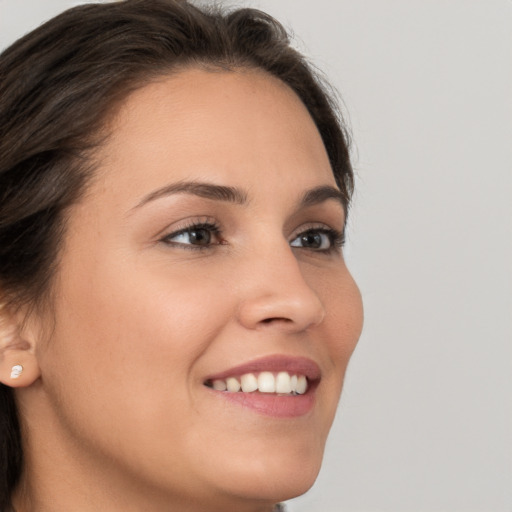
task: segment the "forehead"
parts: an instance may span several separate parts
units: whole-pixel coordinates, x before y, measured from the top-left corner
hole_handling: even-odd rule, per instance
[[[189,179],[225,181],[242,186],[250,184],[251,178],[265,179],[267,173],[279,176],[287,183],[300,173],[305,180],[304,186],[315,185],[319,182],[335,183],[323,143],[316,127],[306,108],[296,94],[281,81],[263,72],[254,70],[216,71],[189,69],[168,77],[163,77],[133,93],[122,106],[111,126],[111,137],[102,152],[101,159],[106,169],[116,168],[146,189],[154,178],[156,187],[164,179]]]

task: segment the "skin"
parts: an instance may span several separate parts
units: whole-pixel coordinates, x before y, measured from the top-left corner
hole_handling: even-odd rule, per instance
[[[189,69],[151,84],[132,94],[113,121],[112,136],[97,156],[100,163],[96,178],[80,202],[71,209],[56,282],[52,317],[31,318],[19,333],[30,349],[25,351],[26,373],[18,383],[17,397],[26,433],[27,465],[15,500],[18,510],[49,511],[227,511],[268,512],[274,503],[302,494],[313,484],[321,464],[325,440],[334,417],[346,368],[362,328],[362,306],[359,291],[348,271],[339,248],[326,252],[302,246],[299,234],[308,229],[344,229],[344,211],[335,198],[305,208],[298,205],[306,190],[325,185],[336,186],[323,143],[309,114],[295,94],[278,80],[256,71],[217,72]],[[213,396],[203,383],[207,376],[273,353],[307,357],[319,364],[322,374],[313,411],[299,418],[273,418]],[[246,198],[245,204],[199,197],[185,191],[140,202],[162,187],[190,180],[238,188]],[[173,238],[168,235],[205,220],[221,227],[207,247],[192,246],[188,234]]]

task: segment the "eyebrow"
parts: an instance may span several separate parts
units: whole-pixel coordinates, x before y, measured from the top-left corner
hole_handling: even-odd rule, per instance
[[[150,202],[163,197],[180,193],[185,193],[208,199],[243,205],[247,204],[248,200],[248,196],[246,192],[236,187],[212,184],[204,182],[187,181],[172,184],[165,186],[150,193],[141,200],[133,209],[139,208]],[[346,200],[345,195],[336,187],[329,185],[322,185],[306,191],[299,202],[299,207],[304,208],[310,207],[332,199],[339,203],[345,209]]]
[[[146,196],[137,204],[135,208],[141,207],[151,201],[167,196],[179,193],[185,193],[208,199],[233,203],[242,205],[247,203],[247,194],[235,187],[226,186],[200,182],[179,182],[161,188],[152,192]]]
[[[344,209],[347,202],[344,193],[335,187],[328,185],[322,185],[324,186],[319,186],[305,192],[300,202],[300,206],[304,208],[320,204],[328,200],[332,199],[338,202]]]

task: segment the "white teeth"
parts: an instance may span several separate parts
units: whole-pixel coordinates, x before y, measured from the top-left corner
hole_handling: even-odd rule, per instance
[[[227,390],[227,386],[225,381],[221,380],[214,380],[212,384],[213,389],[220,391],[225,391]]]
[[[299,376],[298,378],[296,391],[298,395],[299,394],[303,394],[306,392],[307,388],[307,380],[305,376]]]
[[[279,372],[276,378],[275,385],[275,392],[280,393],[287,394],[292,392],[291,381],[290,375],[286,372]]]
[[[226,379],[227,391],[232,392],[238,392],[241,388],[240,382],[235,378],[231,377]]]
[[[258,377],[258,388],[260,392],[265,393],[275,393],[276,389],[275,388],[275,379],[273,374],[269,372],[261,372]]]
[[[280,395],[288,395],[303,394],[307,391],[308,385],[307,378],[303,375],[291,375],[287,372],[282,371],[276,374],[269,372],[262,372],[257,375],[250,373],[245,374],[238,378],[234,377],[229,377],[225,379],[216,379],[210,382],[210,387],[217,391],[240,392],[251,393],[257,391],[261,393],[276,393]]]
[[[298,379],[297,375],[293,375],[290,380],[292,392],[296,392],[297,388],[297,385]]]
[[[255,376],[254,374],[250,373],[251,374],[246,374],[241,377],[241,388],[243,392],[252,392],[257,390],[258,388],[258,381]]]

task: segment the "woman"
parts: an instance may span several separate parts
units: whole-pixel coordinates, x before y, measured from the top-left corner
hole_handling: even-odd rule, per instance
[[[331,101],[301,56],[290,48],[284,29],[266,14],[252,10],[203,12],[183,0],[129,0],[115,3],[86,5],[69,10],[18,41],[0,57],[0,243],[2,455],[1,510],[32,511],[271,511],[276,503],[304,493],[316,478],[348,361],[360,334],[363,314],[359,292],[343,261],[341,245],[353,183],[347,143]]]

